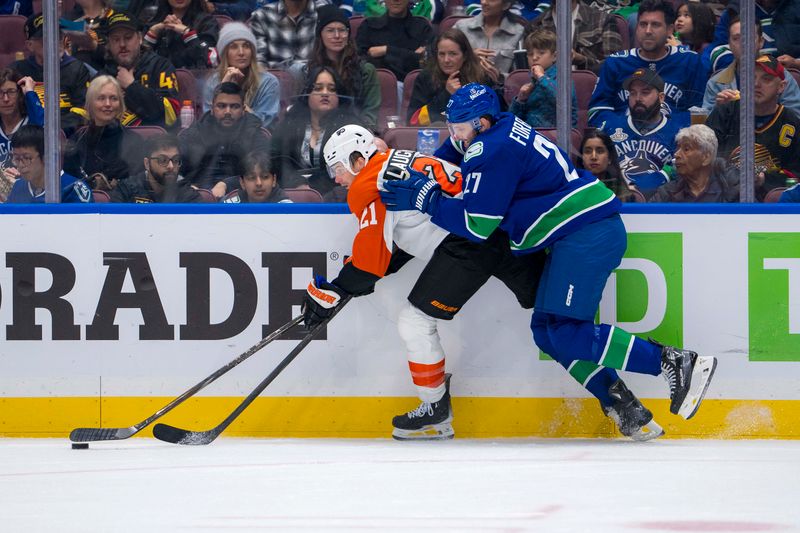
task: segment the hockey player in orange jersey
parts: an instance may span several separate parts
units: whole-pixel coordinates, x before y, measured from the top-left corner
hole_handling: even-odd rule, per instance
[[[379,196],[384,180],[406,180],[409,167],[435,178],[444,193],[453,196],[461,196],[462,177],[458,167],[433,157],[406,150],[378,150],[374,136],[362,126],[348,125],[337,130],[325,144],[322,153],[330,175],[341,185],[348,189],[348,206],[359,222],[350,257],[336,278],[330,282],[317,275],[309,284],[304,304],[305,325],[311,326],[326,318],[346,295],[360,296],[371,293],[379,279],[397,270],[413,256],[428,261],[413,288],[398,318],[398,330],[406,346],[411,375],[421,402],[416,409],[393,418],[393,437],[400,440],[445,439],[454,437],[449,389],[449,374],[445,374],[445,356],[437,331],[437,319],[450,320],[490,277],[495,276],[512,291],[523,308],[531,309],[535,300],[536,288],[544,260],[544,254],[513,256],[508,245],[508,236],[500,231],[481,244],[448,233],[432,223],[429,216],[419,211],[387,211]],[[625,435],[636,437],[618,422]],[[642,404],[630,393],[637,404]]]

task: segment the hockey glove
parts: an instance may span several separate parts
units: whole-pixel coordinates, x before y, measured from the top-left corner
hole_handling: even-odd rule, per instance
[[[323,321],[332,315],[335,308],[347,294],[344,290],[329,282],[323,276],[317,275],[308,285],[307,290],[302,307],[304,322],[305,326],[310,329]]]
[[[437,206],[437,201],[441,194],[441,187],[436,181],[431,179],[425,174],[408,167],[409,178],[405,180],[384,181],[385,191],[380,191],[381,198],[388,211],[418,210],[433,216]]]

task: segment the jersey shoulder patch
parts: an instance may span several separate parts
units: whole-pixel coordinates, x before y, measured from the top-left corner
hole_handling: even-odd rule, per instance
[[[484,148],[483,143],[484,142],[480,141],[471,145],[470,145],[468,149],[464,155],[463,162],[466,162],[475,157],[477,157],[483,154],[483,150]]]

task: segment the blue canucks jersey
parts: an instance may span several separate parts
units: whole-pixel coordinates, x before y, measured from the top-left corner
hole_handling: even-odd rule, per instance
[[[92,191],[83,181],[78,179],[73,176],[62,171],[60,176],[62,189],[61,200],[62,203],[90,203],[94,201]],[[45,191],[34,192],[28,181],[24,179],[17,179],[10,192],[7,199],[7,203],[44,203],[45,199]]]
[[[626,113],[628,108],[628,92],[622,88],[623,82],[636,70],[642,68],[654,70],[664,81],[665,102],[668,106],[673,118],[684,116],[689,120],[688,109],[693,106],[701,107],[707,79],[707,75],[698,54],[683,47],[669,46],[666,55],[657,61],[649,61],[638,56],[638,49],[625,50],[609,56],[603,63],[589,105],[589,121],[591,125],[599,125],[606,120],[608,115],[614,113]]]
[[[497,123],[474,139],[463,155],[451,141],[437,149],[436,156],[460,165],[464,181],[462,199],[442,198],[432,219],[435,224],[455,234],[478,241],[487,239],[498,226],[509,234],[512,251],[519,253],[534,252],[589,223],[609,216],[619,211],[621,203],[609,189],[588,172],[576,169],[564,152],[522,120],[509,113],[502,113]]]
[[[664,166],[672,163],[675,150],[675,136],[680,129],[689,125],[688,121],[683,120],[669,119],[662,115],[661,120],[656,126],[645,133],[639,131],[630,115],[609,114],[600,128],[608,134],[614,143],[621,171],[626,180],[635,185],[642,191],[654,190],[668,180],[669,176],[662,170]]]

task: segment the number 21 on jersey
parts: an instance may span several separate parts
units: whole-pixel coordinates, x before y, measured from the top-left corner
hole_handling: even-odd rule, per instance
[[[371,202],[363,211],[360,217],[359,229],[363,229],[372,225],[377,225],[377,220],[375,208],[375,202]]]

